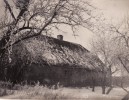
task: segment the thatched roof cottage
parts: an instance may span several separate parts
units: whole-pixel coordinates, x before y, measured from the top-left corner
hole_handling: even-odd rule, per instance
[[[42,35],[24,40],[12,46],[12,51],[9,56],[5,56],[3,63],[4,68],[4,75],[6,79],[14,82],[20,82],[24,81],[31,82],[36,82],[38,81],[43,84],[54,84],[58,82],[66,86],[84,86],[88,85],[92,83],[96,83],[97,86],[101,81],[101,77],[103,76],[103,72],[104,66],[103,64],[98,57],[94,55],[89,51],[81,45],[65,41],[63,41],[63,38],[60,34],[57,39],[55,38],[50,37]],[[10,59],[12,61],[9,63]],[[6,60],[9,58],[9,61]]]

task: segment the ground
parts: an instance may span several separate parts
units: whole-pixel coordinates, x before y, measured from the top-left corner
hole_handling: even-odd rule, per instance
[[[110,95],[102,95],[101,87],[96,87],[95,92],[94,91],[93,93],[91,88],[88,88],[88,89],[84,87],[82,88],[70,88],[60,87],[57,89],[56,90],[54,86],[51,88],[45,87],[47,86],[41,86],[37,85],[33,87],[25,86],[24,87],[13,90],[7,90],[5,91],[9,94],[5,93],[6,94],[5,96],[1,96],[0,99],[34,99],[51,100],[65,100],[63,99],[72,100],[76,100],[74,99],[81,100],[121,100],[126,94],[126,93],[123,89],[119,88],[115,88],[108,94]],[[6,90],[2,90],[4,91]]]

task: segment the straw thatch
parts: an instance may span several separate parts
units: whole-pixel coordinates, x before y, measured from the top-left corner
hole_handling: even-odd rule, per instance
[[[22,78],[25,77],[29,77],[29,75],[35,74],[35,76],[40,74],[40,76],[42,76],[45,69],[47,72],[47,68],[51,69],[56,69],[56,70],[65,68],[66,69],[82,69],[88,71],[99,73],[103,71],[104,67],[103,63],[101,62],[99,58],[88,51],[88,50],[81,46],[81,45],[65,41],[61,41],[57,39],[50,37],[42,35],[35,37],[24,40],[12,46],[12,48],[10,48],[11,53],[6,55],[9,55],[4,57],[3,66],[6,66],[8,70],[6,76],[11,80],[20,80],[20,81],[25,79],[28,80],[28,78]],[[32,67],[33,68],[34,68],[35,72],[31,72]],[[62,71],[58,71],[59,74]],[[30,79],[31,80],[32,79],[33,80],[32,76]],[[29,73],[31,74],[28,75],[28,72]],[[52,72],[51,70],[50,75]]]

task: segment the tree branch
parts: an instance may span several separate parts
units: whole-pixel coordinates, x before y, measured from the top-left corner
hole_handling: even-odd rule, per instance
[[[119,60],[128,73],[129,73],[129,71],[126,66],[123,62],[121,58],[119,56],[118,58]]]
[[[8,9],[13,19],[16,21],[16,19],[12,10],[10,5],[9,4],[7,0],[4,0],[4,2],[6,5],[6,6]]]
[[[33,29],[37,29],[38,28],[28,27],[23,27],[21,28],[20,28],[12,33],[14,34],[14,35],[23,30],[24,30],[31,29],[29,30]]]
[[[111,74],[117,73],[116,72],[120,69],[117,68],[116,67],[115,71],[112,72]]]
[[[23,6],[18,15],[16,19],[16,25],[20,19],[28,9],[28,7],[30,0],[26,0]]]

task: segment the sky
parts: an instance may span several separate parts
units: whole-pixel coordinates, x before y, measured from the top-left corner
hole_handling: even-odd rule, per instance
[[[105,18],[110,22],[116,23],[121,22],[123,18],[127,16],[127,12],[129,4],[129,0],[92,0],[91,2],[93,6],[94,6],[98,9],[103,13]],[[93,33],[87,29],[83,28],[79,28],[77,32],[76,30],[76,34],[79,36],[75,37],[74,37],[71,31],[68,31],[70,30],[66,27],[65,26],[64,31],[66,31],[66,33],[59,32],[61,33],[58,34],[62,34],[64,36],[64,40],[80,44],[86,48],[90,50],[91,48],[90,44],[92,39],[96,38],[95,37],[95,35],[94,35],[95,33]],[[4,5],[3,4],[2,1],[4,0],[0,0],[0,7]],[[0,12],[4,11],[2,10],[4,9],[0,9]],[[57,34],[55,34],[54,36],[55,38]]]
[[[103,13],[105,18],[107,19],[109,23],[120,23],[127,15],[128,10],[129,8],[128,9],[129,4],[129,0],[92,0],[92,2],[91,2],[93,5],[94,6]],[[75,38],[72,34],[69,33],[71,32],[66,32],[68,33],[64,34],[64,40],[65,40],[81,44],[81,45],[90,50],[91,48],[91,43],[92,39],[96,38],[95,37],[95,33],[92,32],[87,29],[83,28],[79,28],[79,30],[75,33],[79,35]]]

